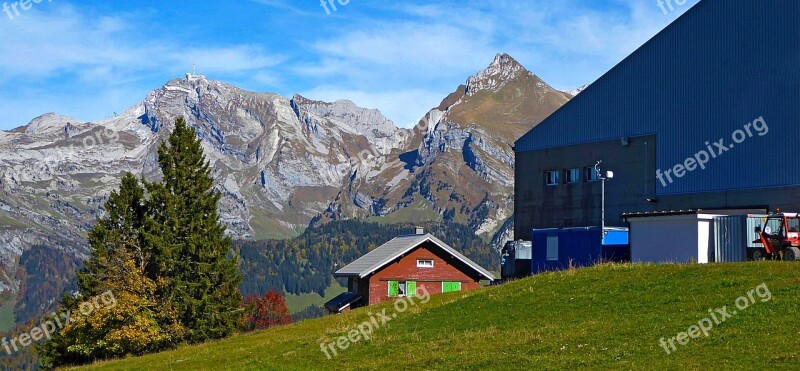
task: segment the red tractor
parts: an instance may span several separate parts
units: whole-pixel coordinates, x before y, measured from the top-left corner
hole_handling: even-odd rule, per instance
[[[785,261],[793,261],[800,260],[800,218],[797,213],[780,213],[769,215],[765,221],[763,227],[756,227],[755,232],[760,238],[753,242],[763,244],[763,248],[753,252],[753,260],[761,260],[765,258],[776,260],[781,259]]]

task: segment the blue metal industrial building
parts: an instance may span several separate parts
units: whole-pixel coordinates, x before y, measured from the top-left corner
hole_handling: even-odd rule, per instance
[[[600,186],[591,167],[601,160],[602,170],[614,170],[616,177],[606,183],[607,225],[622,225],[621,213],[695,209],[751,209],[800,211],[800,0],[702,0],[686,13],[516,142],[515,230],[517,238],[530,239],[532,229],[600,225]]]
[[[586,267],[605,262],[621,262],[630,261],[628,229],[616,228],[585,227],[583,228],[564,228],[542,229],[533,230],[532,235],[533,251],[531,265],[531,273],[536,274],[544,272],[564,270],[569,268]]]

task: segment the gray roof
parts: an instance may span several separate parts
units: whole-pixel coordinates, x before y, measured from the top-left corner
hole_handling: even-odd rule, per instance
[[[358,276],[362,278],[368,276],[384,266],[417,247],[426,241],[430,241],[490,280],[496,279],[492,274],[457,251],[442,241],[430,234],[423,235],[414,235],[400,236],[393,239],[339,270],[335,272],[335,276]]]

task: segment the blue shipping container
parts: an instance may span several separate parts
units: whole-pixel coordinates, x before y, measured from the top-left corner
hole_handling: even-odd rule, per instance
[[[532,234],[533,252],[531,270],[533,274],[567,269],[571,266],[576,267],[584,267],[591,266],[604,261],[622,262],[630,260],[630,253],[628,237],[628,230],[624,228],[606,228],[604,235],[600,227],[584,227],[580,228],[546,229],[534,229]]]

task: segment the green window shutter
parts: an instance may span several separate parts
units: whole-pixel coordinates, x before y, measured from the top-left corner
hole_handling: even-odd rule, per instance
[[[389,281],[388,285],[389,289],[389,296],[392,297],[397,297],[399,294],[399,282],[397,281]]]
[[[416,282],[414,281],[407,281],[406,285],[407,296],[410,297],[415,297],[416,295]]]
[[[460,282],[443,282],[443,293],[453,292],[457,292],[460,291]]]

